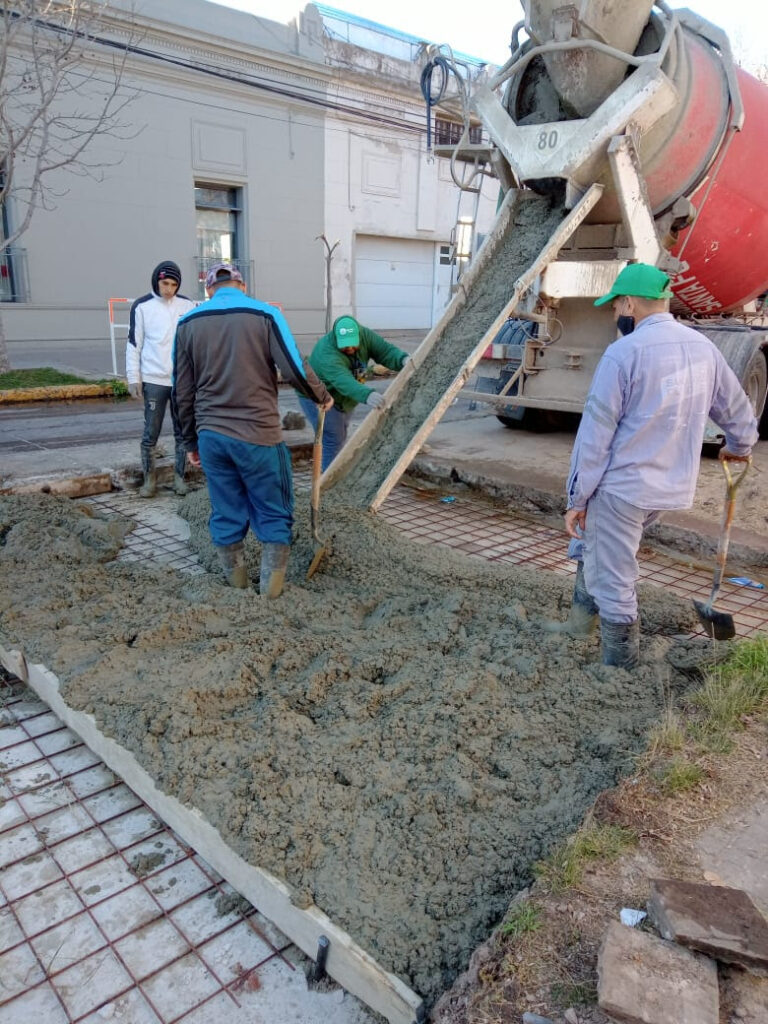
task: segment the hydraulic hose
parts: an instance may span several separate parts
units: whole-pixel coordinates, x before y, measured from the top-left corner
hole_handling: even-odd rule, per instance
[[[444,95],[447,87],[450,73],[450,66],[448,61],[445,57],[438,55],[428,61],[422,71],[420,79],[420,87],[426,104],[427,122],[427,150],[431,150],[432,142],[431,129],[432,131],[431,111],[432,107],[440,102]],[[432,75],[437,68],[440,72],[440,79],[439,86],[436,92],[433,91]]]

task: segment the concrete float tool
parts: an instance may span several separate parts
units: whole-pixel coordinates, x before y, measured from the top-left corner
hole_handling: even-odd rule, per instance
[[[706,603],[694,600],[694,606],[700,621],[707,635],[717,641],[729,640],[735,636],[735,624],[731,614],[715,610],[713,605],[720,588],[727,558],[731,526],[734,518],[736,493],[750,467],[752,461],[751,456],[744,460],[744,467],[736,477],[732,475],[727,461],[721,459],[721,465],[727,481],[726,498],[721,529],[720,533],[711,593]]]
[[[312,461],[311,504],[311,528],[315,551],[306,575],[306,579],[311,579],[319,567],[321,562],[330,552],[330,543],[321,539],[318,532],[319,520],[320,481],[322,466],[322,443],[325,414],[325,409],[318,408],[318,420],[313,444]]]

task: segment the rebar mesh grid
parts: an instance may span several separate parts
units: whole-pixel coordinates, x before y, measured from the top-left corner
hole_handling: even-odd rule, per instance
[[[564,575],[575,573],[575,563],[567,557],[567,539],[564,532],[526,518],[516,513],[495,508],[471,497],[444,496],[438,492],[401,486],[392,491],[379,515],[417,543],[436,543],[472,556],[492,561],[520,565],[526,564]],[[712,570],[687,565],[644,545],[639,554],[640,578],[674,592],[683,598],[707,600],[712,587]],[[739,637],[768,631],[768,589],[759,590],[731,583],[725,578],[716,603],[717,609],[733,614]],[[699,627],[694,634],[705,635]]]
[[[186,521],[176,513],[179,498],[168,494],[160,494],[152,499],[140,499],[135,491],[114,491],[88,498],[83,501],[105,515],[120,515],[133,521],[137,524],[133,531],[126,536],[117,560],[123,562],[145,561],[175,569],[190,575],[198,575],[206,572],[189,546],[190,529]]]
[[[416,543],[436,543],[474,557],[516,565],[527,564],[565,575],[575,572],[575,563],[567,557],[565,533],[511,511],[496,508],[472,497],[458,497],[401,485],[392,491],[379,514]],[[168,495],[145,501],[130,492],[114,492],[86,500],[105,514],[119,514],[137,521],[137,528],[129,535],[117,560],[145,560],[197,574],[205,571],[188,545],[189,527],[176,512],[178,500]],[[690,566],[644,545],[639,555],[640,579],[669,589],[684,598],[705,600],[711,593],[712,570]],[[725,578],[718,596],[717,609],[733,614],[739,637],[768,631],[768,589],[759,590],[731,583]],[[309,488],[310,472],[302,466],[294,471],[295,490],[301,493]]]
[[[285,990],[295,1008],[306,990],[295,947],[172,831],[21,683],[0,682],[0,1024],[26,1024],[36,1018],[48,1024],[103,1021],[114,1018],[137,1024],[202,1024],[208,1022],[250,1021],[279,988]],[[328,1011],[300,1018],[313,1021],[335,1019]]]

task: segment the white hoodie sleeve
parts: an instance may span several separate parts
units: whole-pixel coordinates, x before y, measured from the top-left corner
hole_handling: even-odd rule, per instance
[[[131,306],[129,322],[129,332],[126,347],[126,378],[129,384],[141,383],[141,352],[144,340],[144,325],[142,307],[143,300],[138,300]]]

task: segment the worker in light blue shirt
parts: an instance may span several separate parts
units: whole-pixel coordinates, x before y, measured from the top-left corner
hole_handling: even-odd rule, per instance
[[[746,461],[758,437],[756,415],[742,387],[718,349],[701,333],[675,320],[669,312],[669,277],[656,267],[633,263],[620,272],[610,292],[595,302],[596,307],[611,302],[620,337],[607,348],[595,371],[574,446],[567,488],[568,498],[565,525],[571,540],[568,554],[578,562],[573,602],[568,622],[552,627],[573,634],[588,634],[600,616],[603,663],[634,668],[640,655],[636,589],[638,574],[637,554],[644,529],[664,511],[692,506],[706,422],[709,417],[724,431],[726,442],[720,459]]]

